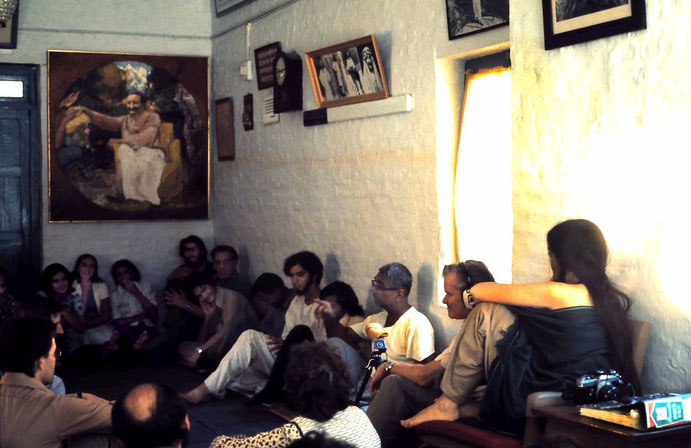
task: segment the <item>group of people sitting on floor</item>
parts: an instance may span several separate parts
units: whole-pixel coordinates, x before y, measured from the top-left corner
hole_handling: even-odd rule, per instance
[[[69,440],[76,447],[86,435],[90,446],[118,446],[115,439],[100,434],[113,430],[127,446],[182,446],[190,427],[185,405],[223,397],[228,389],[252,396],[250,403],[284,403],[300,416],[271,431],[251,436],[218,436],[210,447],[295,446],[290,443],[323,443],[322,436],[356,447],[396,446],[401,432],[429,420],[473,419],[484,426],[520,435],[523,430],[526,397],[538,390],[561,390],[579,376],[600,369],[615,368],[638,389],[638,379],[632,362],[630,330],[626,316],[631,300],[611,283],[605,271],[609,252],[600,229],[588,220],[568,220],[554,226],[546,237],[552,276],[551,281],[527,284],[497,284],[484,263],[471,260],[443,267],[442,275],[448,316],[461,321],[460,332],[442,353],[435,355],[434,331],[427,317],[408,303],[414,277],[403,264],[394,262],[382,266],[371,281],[371,294],[382,311],[365,317],[358,298],[350,285],[337,280],[322,288],[323,264],[313,252],[298,252],[285,259],[283,271],[294,287],[288,290],[278,275],[264,272],[250,288],[238,278],[236,250],[220,245],[211,252],[212,264],[207,261],[204,243],[193,235],[180,241],[180,254],[185,263],[172,273],[159,299],[129,260],[116,261],[110,269],[118,290],[111,294],[98,275],[97,260],[90,254],[79,256],[72,274],[59,264],[46,267],[42,280],[43,297],[20,303],[5,293],[6,274],[0,271],[0,369],[5,373],[0,381],[0,446],[37,446],[47,440]],[[145,383],[128,392],[113,405],[86,393],[79,397],[55,394],[43,386],[53,384],[55,363],[61,351],[79,359],[137,353],[149,357],[177,356],[185,364],[208,374],[203,382],[180,396],[165,386]],[[372,339],[384,339],[387,359],[371,371],[365,368]],[[52,304],[32,313],[20,311],[41,303]],[[359,395],[360,384],[367,385],[362,401]],[[369,401],[366,411],[357,406]]]

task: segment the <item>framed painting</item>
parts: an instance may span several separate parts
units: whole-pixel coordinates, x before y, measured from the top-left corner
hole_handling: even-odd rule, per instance
[[[234,126],[233,105],[232,98],[228,97],[215,101],[215,114],[216,136],[217,157],[219,161],[235,160],[235,137]]]
[[[48,137],[49,221],[57,222],[208,219],[209,215],[209,65],[207,57],[63,51],[48,50]]]
[[[448,34],[450,40],[465,37],[473,34],[508,25],[509,23],[509,0],[445,0],[446,5]]]
[[[388,90],[375,37],[371,35],[307,53],[306,61],[318,108],[337,106],[387,98]]]
[[[19,1],[17,1],[17,6],[11,20],[7,21],[0,21],[0,48],[5,49],[17,49],[18,20],[19,10]]]
[[[545,49],[547,50],[575,44],[646,28],[645,0],[542,0],[543,12]]]
[[[215,0],[216,17],[220,17],[249,4],[256,0]]]

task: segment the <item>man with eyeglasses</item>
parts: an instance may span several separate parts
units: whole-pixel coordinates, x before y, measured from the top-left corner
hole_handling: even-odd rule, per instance
[[[106,401],[90,394],[68,395],[57,395],[49,391],[45,386],[53,381],[56,360],[61,355],[55,343],[56,325],[45,319],[17,319],[0,329],[0,369],[5,372],[0,381],[0,446],[17,448],[46,447],[120,447],[118,440],[108,435],[111,431],[111,405]]]
[[[318,313],[324,320],[330,344],[339,348],[350,369],[351,379],[354,385],[360,384],[364,372],[362,360],[352,346],[361,342],[372,340],[385,332],[387,336],[382,336],[386,344],[388,362],[381,367],[389,370],[397,363],[426,363],[434,353],[434,331],[427,317],[409,304],[408,297],[412,287],[412,274],[403,264],[394,262],[381,267],[371,283],[371,289],[375,304],[384,309],[379,313],[368,316],[364,321],[345,328],[336,320],[330,302],[318,300],[319,305]]]

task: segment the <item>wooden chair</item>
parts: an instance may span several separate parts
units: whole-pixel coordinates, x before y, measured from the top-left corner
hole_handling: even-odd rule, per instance
[[[561,392],[546,391],[529,394],[526,405],[526,428],[523,440],[515,437],[457,422],[437,421],[426,422],[414,428],[422,442],[432,446],[441,447],[454,447],[509,448],[517,448],[535,441],[542,435],[544,428],[541,428],[541,422],[533,415],[533,409],[544,406],[550,406],[562,403]],[[630,320],[633,340],[633,359],[638,375],[641,376],[651,332],[651,323],[642,321]]]

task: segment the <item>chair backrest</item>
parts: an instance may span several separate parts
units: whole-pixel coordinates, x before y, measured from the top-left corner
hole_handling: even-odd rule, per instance
[[[632,335],[632,345],[634,366],[639,377],[642,377],[642,371],[648,347],[651,331],[651,326],[650,322],[641,321],[629,319]]]

